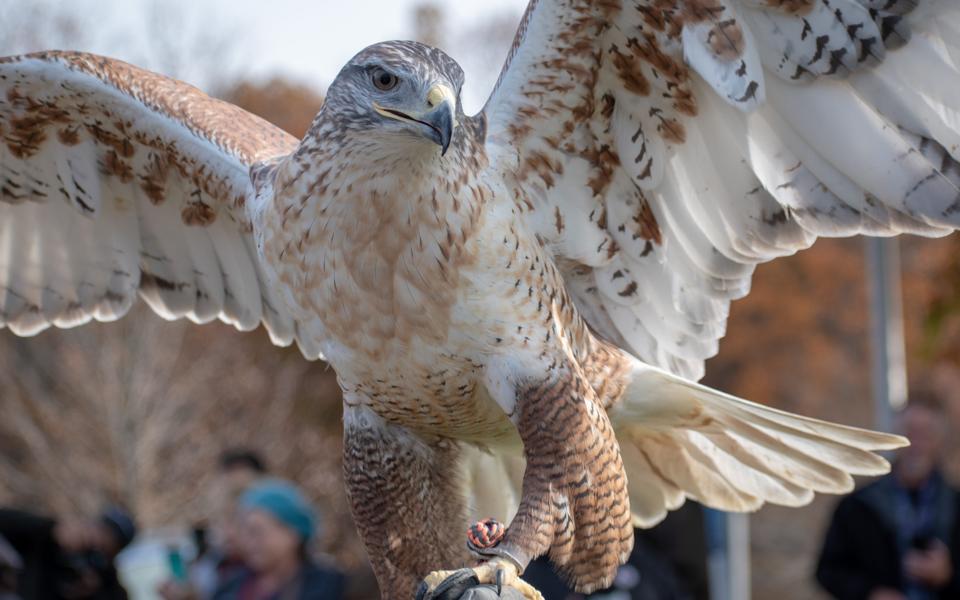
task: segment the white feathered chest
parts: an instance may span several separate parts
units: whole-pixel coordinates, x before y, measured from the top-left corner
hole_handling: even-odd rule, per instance
[[[437,431],[447,422],[452,436],[483,439],[510,429],[501,410],[492,410],[481,382],[487,358],[516,341],[524,345],[548,339],[544,291],[560,284],[546,285],[548,257],[524,235],[504,189],[495,189],[458,166],[461,158],[455,150],[446,157],[425,162],[377,160],[377,169],[318,170],[296,160],[280,168],[273,186],[274,199],[260,212],[255,227],[266,267],[305,334],[323,341],[323,353],[337,371],[348,402],[370,402],[382,416],[409,426]]]

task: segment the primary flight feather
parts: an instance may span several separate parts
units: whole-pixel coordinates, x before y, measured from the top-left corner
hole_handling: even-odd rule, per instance
[[[747,294],[754,265],[808,247],[818,236],[947,234],[960,224],[960,6],[947,0],[533,0],[527,9],[499,82],[479,115],[465,116],[459,100],[464,73],[444,52],[414,42],[386,42],[362,50],[340,72],[306,137],[299,143],[269,124],[184,84],[105,57],[57,51],[0,59],[0,325],[19,335],[122,317],[139,293],[160,316],[206,322],[218,318],[246,331],[263,322],[275,344],[297,343],[307,358],[326,358],[336,370],[345,398],[344,475],[353,510],[385,598],[425,597],[450,599],[474,583],[500,580],[534,599],[539,593],[516,577],[531,559],[546,553],[579,590],[606,586],[631,549],[633,525],[652,526],[689,497],[724,510],[753,511],[766,501],[793,506],[807,503],[815,492],[844,493],[852,488],[851,474],[879,474],[889,466],[873,452],[900,446],[902,438],[804,418],[738,399],[695,383],[725,330],[729,302]],[[478,515],[510,522],[489,545],[472,549],[489,560],[469,571],[439,571],[471,564],[462,531]]]

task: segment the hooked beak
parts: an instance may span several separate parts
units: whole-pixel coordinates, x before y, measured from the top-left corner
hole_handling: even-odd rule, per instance
[[[441,155],[445,155],[451,141],[454,129],[457,125],[455,116],[456,106],[456,98],[453,92],[447,85],[438,84],[430,89],[426,100],[427,110],[421,112],[405,111],[384,107],[374,102],[374,109],[380,114],[385,117],[419,124],[421,133],[441,147]]]

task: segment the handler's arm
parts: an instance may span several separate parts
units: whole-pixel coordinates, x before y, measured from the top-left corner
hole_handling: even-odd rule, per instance
[[[836,598],[844,599],[851,598],[868,598],[875,584],[866,572],[860,567],[860,561],[854,543],[859,524],[863,521],[862,512],[853,505],[850,499],[846,498],[840,502],[833,516],[825,538],[815,576],[823,588]]]

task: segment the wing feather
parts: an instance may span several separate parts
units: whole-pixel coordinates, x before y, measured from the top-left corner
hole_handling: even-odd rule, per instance
[[[551,244],[568,279],[573,297],[592,327],[647,362],[698,379],[724,331],[729,302],[748,294],[754,265],[809,247],[818,236],[921,234],[943,236],[960,225],[960,6],[946,0],[808,0],[786,3],[763,0],[700,0],[597,3],[581,0],[534,0],[529,6],[506,66],[484,110],[488,128],[488,150],[506,178],[535,209],[527,213],[531,228]]]
[[[113,60],[82,53],[55,52],[0,59],[0,324],[21,335],[32,335],[50,326],[71,327],[93,320],[108,321],[125,315],[138,293],[161,317],[205,323],[217,318],[245,331],[264,323],[275,343],[288,346],[295,339],[296,325],[268,284],[258,260],[249,212],[259,199],[251,175],[252,169],[267,169],[295,149],[298,142],[275,127],[231,105],[212,99],[186,84]],[[310,348],[311,358],[320,353]]]
[[[651,526],[690,496],[722,510],[754,510],[767,501],[792,506],[808,503],[814,492],[844,493],[852,488],[851,474],[885,473],[888,465],[873,452],[901,444],[902,439],[793,416],[695,385],[724,333],[730,302],[747,294],[755,265],[808,247],[820,236],[921,234],[943,236],[960,225],[960,5],[946,0],[643,0],[629,3],[534,0],[528,10],[507,64],[485,108],[489,153],[528,210],[528,225],[554,250],[570,295],[593,330],[637,356],[638,374],[611,413],[630,481],[631,506],[637,525]]]

